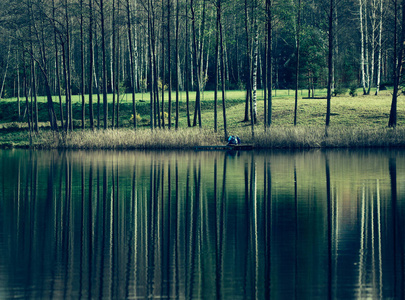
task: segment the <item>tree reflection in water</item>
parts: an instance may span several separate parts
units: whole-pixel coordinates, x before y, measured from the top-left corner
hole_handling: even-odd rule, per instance
[[[60,152],[0,151],[0,275],[3,279],[0,288],[1,297],[48,298],[132,298],[141,297],[202,298],[351,298],[404,298],[404,203],[403,178],[404,152],[364,151],[355,152],[327,151],[268,153],[243,152],[235,156],[219,152]]]

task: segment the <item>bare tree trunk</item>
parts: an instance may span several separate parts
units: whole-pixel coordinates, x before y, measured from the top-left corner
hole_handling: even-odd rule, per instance
[[[160,129],[160,120],[159,115],[160,117],[159,100],[159,89],[158,84],[159,80],[158,75],[157,49],[156,44],[155,21],[155,14],[154,10],[153,1],[151,3],[151,8],[152,18],[151,20],[152,24],[151,28],[152,46],[152,56],[153,64],[154,86],[154,90],[155,88],[154,97],[154,123],[155,127],[159,126]]]
[[[186,79],[185,79],[186,99],[187,123],[189,128],[190,127],[191,127],[190,113],[189,106],[189,81],[190,77],[189,70],[190,65],[189,62],[189,56],[188,51],[184,51],[186,52],[185,57],[185,75]],[[188,0],[186,0],[186,39],[185,37],[186,43],[186,49],[189,42],[189,35],[188,16]]]
[[[91,130],[94,130],[94,124],[93,103],[93,75],[94,59],[93,38],[93,0],[89,0],[89,70],[88,74],[89,82],[88,80],[89,90],[89,108],[90,126]]]
[[[29,106],[30,106],[29,103],[28,87],[28,82],[27,76],[26,65],[27,64],[23,63],[24,69],[24,92],[26,100],[26,109],[25,109],[27,112],[27,123],[29,131],[30,133],[32,130],[32,125],[31,127],[32,122],[31,117]],[[23,56],[23,62],[25,62],[24,55]]]
[[[179,0],[177,0],[176,3],[176,53],[176,58],[175,62],[176,70],[176,114],[175,128],[176,130],[178,129],[179,117]]]
[[[224,38],[223,35],[223,31],[221,17],[222,13],[221,8],[221,0],[218,0],[219,10],[219,19],[220,37],[220,41],[221,61],[221,70],[222,90],[222,101],[223,111],[224,131],[224,137],[225,141],[226,141],[228,137],[227,128],[226,107],[225,98],[225,78],[224,53],[224,49],[223,42]]]
[[[162,101],[161,112],[161,116],[158,117],[162,120],[162,127],[165,128],[165,119],[164,115],[165,107],[164,103],[165,99],[165,92],[164,88],[165,82],[165,60],[166,56],[165,49],[165,29],[164,31],[165,26],[164,17],[165,9],[163,9],[165,0],[162,0],[162,24],[161,28],[162,32],[161,44],[162,58],[161,56],[162,64],[162,96],[161,103]],[[168,22],[166,25],[167,27],[167,31],[169,31],[170,30]]]
[[[99,81],[99,50],[97,34],[98,30],[97,29],[94,31],[95,35],[95,42],[96,40],[95,49],[95,59],[94,76],[95,82],[94,80],[96,90],[97,92],[97,128],[99,131],[100,127],[100,119],[101,115],[100,111],[101,105],[100,86]]]
[[[103,98],[104,120],[104,129],[107,129],[108,117],[108,110],[107,89],[107,81],[106,60],[106,53],[105,36],[106,38],[105,32],[105,28],[104,7],[104,0],[100,0],[100,5],[101,23],[102,45],[102,74],[103,72],[102,79]]]
[[[65,128],[66,132],[70,129],[69,124],[70,119],[69,100],[68,90],[69,88],[67,70],[67,62],[66,53],[65,44],[66,43],[62,42],[62,58],[63,68],[63,72],[65,83],[65,105],[66,117]]]
[[[54,36],[55,56],[55,68],[57,84],[57,90],[59,101],[60,109],[61,127],[63,130],[64,126],[64,119],[62,102],[61,85],[60,79],[59,60],[59,55],[57,39],[57,32],[56,25],[55,23],[53,24],[54,28]],[[53,20],[55,20],[55,5],[54,0],[52,0],[52,10]]]
[[[395,7],[394,10],[395,21],[394,30],[394,45],[393,66],[394,72],[393,76],[394,88],[393,93],[390,113],[388,127],[396,128],[397,122],[397,101],[399,89],[399,83],[402,71],[402,66],[403,60],[402,62],[404,48],[405,34],[405,0],[403,0],[402,7],[402,27],[400,45],[400,49],[398,49],[398,36],[397,38],[398,32],[397,33],[398,27],[398,4],[396,0],[394,2]]]
[[[246,71],[247,76],[246,85],[247,83],[246,91],[245,112],[245,116],[243,121],[248,121],[249,119],[249,103],[251,103],[251,53],[249,39],[249,30],[248,26],[249,22],[248,13],[248,4],[247,0],[245,0],[245,23],[246,45],[246,61],[247,73]]]
[[[363,7],[363,1],[365,0],[359,0],[359,9],[360,25],[361,45],[361,79],[363,90],[363,94],[366,95],[367,93],[366,75],[365,64],[366,64],[365,57],[365,49],[367,45],[366,46],[364,34]]]
[[[216,37],[215,58],[215,82],[214,103],[214,131],[217,132],[217,111],[218,89],[218,85],[219,79],[218,81],[219,73],[219,54],[220,34],[220,19],[221,15],[220,6],[220,1],[222,0],[217,0],[217,4],[216,10],[217,8],[216,27]]]
[[[301,20],[301,0],[298,0],[297,22],[296,31],[296,79],[295,96],[294,117],[294,126],[298,125],[297,124],[297,120],[298,100],[299,78],[300,57],[300,40]],[[333,70],[332,72],[332,77],[333,75]]]
[[[383,17],[383,4],[384,0],[379,0],[380,2],[379,30],[378,43],[378,64],[377,75],[376,90],[375,95],[378,95],[380,87],[381,78],[382,68],[382,37]]]
[[[116,94],[116,87],[117,75],[116,70],[117,62],[116,49],[117,45],[116,34],[116,1],[114,0],[112,2],[112,34],[111,39],[112,45],[112,49],[110,57],[111,57],[111,77],[112,99],[112,129],[114,129],[115,125],[115,116]]]
[[[252,112],[252,121],[253,119],[252,126],[252,132],[254,137],[254,124],[256,124],[257,120],[257,84],[258,78],[257,80],[258,66],[258,36],[257,11],[258,7],[257,6],[257,1],[255,0],[255,4],[253,8],[253,12],[254,32],[255,36],[254,37],[254,43],[253,48],[254,46],[253,55],[253,68],[252,72],[253,90],[253,94],[252,101],[253,105]]]
[[[272,99],[273,77],[273,67],[272,44],[272,0],[266,0],[267,8],[267,42],[268,46],[267,57],[267,77],[268,83],[267,81],[268,87],[267,89],[268,93],[268,98],[267,123],[270,128],[272,121]]]
[[[83,0],[80,0],[80,29],[81,49],[81,88],[82,108],[82,129],[86,128],[85,127],[85,81],[84,54],[84,41],[83,24],[84,20],[83,13]]]
[[[365,64],[366,78],[366,95],[368,95],[370,90],[370,81],[371,83],[370,76],[370,68],[369,49],[369,43],[368,24],[368,15],[367,10],[368,6],[367,4],[367,0],[365,0],[364,11],[364,19],[365,39],[365,58],[366,66]]]
[[[199,127],[202,128],[201,111],[201,59],[200,54],[201,56],[202,48],[198,49],[197,45],[196,32],[196,25],[195,27],[196,20],[195,11],[194,7],[193,0],[191,0],[190,5],[192,17],[192,26],[193,44],[193,48],[194,56],[193,54],[194,67],[196,75],[197,87],[196,93],[195,112],[194,117],[193,126],[196,126],[198,118]],[[204,23],[205,7],[205,0],[204,0],[203,13],[203,21]],[[201,30],[201,35],[204,35],[204,29]],[[204,39],[201,36],[200,39]]]
[[[172,74],[171,65],[171,43],[170,28],[171,28],[170,24],[171,0],[167,0],[167,35],[168,51],[167,55],[168,63],[168,128],[171,129],[171,121],[172,101],[171,93],[172,91],[172,77],[171,72]]]
[[[132,103],[133,125],[133,126],[136,130],[137,125],[136,114],[135,89],[136,89],[135,73],[134,66],[134,57],[133,48],[131,24],[131,19],[130,4],[129,0],[126,0],[127,10],[127,20],[128,40],[129,44],[130,60],[130,70],[132,81],[131,81]]]
[[[116,85],[115,83],[117,97],[116,108],[116,127],[118,130],[119,126],[119,116],[120,96],[120,68],[121,64],[120,63],[121,43],[119,25],[118,27],[116,41],[117,39],[117,47],[116,54],[117,58],[116,59]],[[118,18],[120,18],[120,10],[121,12],[120,6],[120,2],[119,0],[117,4]],[[113,117],[114,119],[114,114]]]
[[[19,62],[19,55],[18,50],[17,48],[16,59],[16,64],[17,82],[17,95],[18,113],[18,119],[20,122],[21,118],[20,95],[20,85]]]
[[[332,84],[333,62],[333,48],[334,42],[333,44],[334,30],[333,26],[334,6],[334,1],[330,0],[330,6],[328,18],[329,23],[328,38],[328,76],[327,97],[327,102],[326,123],[326,127],[325,132],[327,135],[327,129],[330,123],[331,98],[332,94]]]
[[[152,34],[151,5],[151,1],[153,0],[148,0],[148,41],[149,47],[148,51],[149,61],[150,72],[149,73],[150,78],[149,82],[150,86],[150,127],[152,131],[154,128],[154,104],[153,106],[155,86],[154,81],[154,71],[152,55],[153,49],[152,51],[153,46],[152,39]]]

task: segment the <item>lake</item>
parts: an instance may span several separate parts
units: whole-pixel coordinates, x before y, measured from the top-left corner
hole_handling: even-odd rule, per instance
[[[173,152],[147,151],[35,151],[13,149],[0,151],[0,298],[47,299],[72,298],[108,298],[255,299],[378,299],[404,299],[405,293],[405,150],[329,150],[253,152],[197,151]]]

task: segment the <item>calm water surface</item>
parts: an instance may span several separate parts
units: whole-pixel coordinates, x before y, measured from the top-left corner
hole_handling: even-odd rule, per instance
[[[78,152],[0,150],[0,298],[46,299],[113,298],[252,299],[403,299],[405,295],[405,151],[365,150],[358,151],[250,152],[233,153],[221,152]]]

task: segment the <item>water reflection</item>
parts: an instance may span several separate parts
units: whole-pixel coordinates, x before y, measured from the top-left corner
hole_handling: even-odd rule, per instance
[[[0,298],[144,298],[148,297],[193,298],[265,298],[308,299],[321,298],[404,298],[404,206],[405,152],[367,151],[349,152],[345,151],[280,153],[257,153],[245,152],[238,155],[228,155],[222,152],[72,152],[42,151],[34,152],[13,150],[0,152]]]

